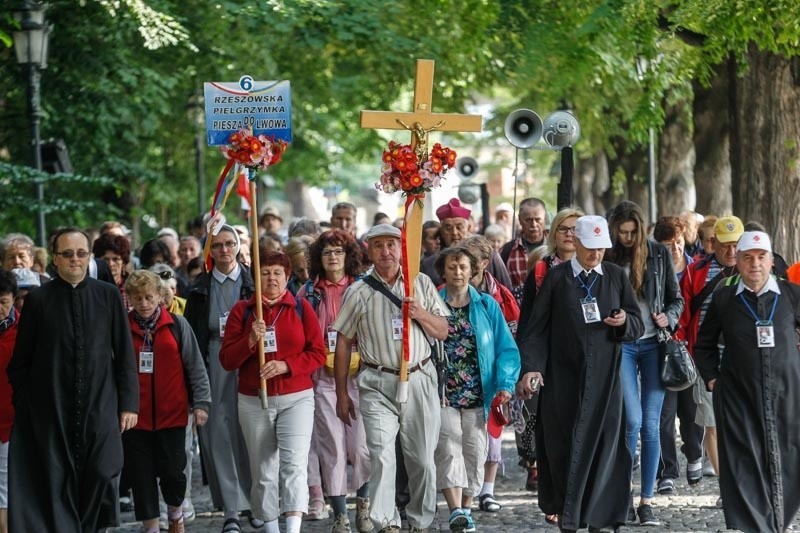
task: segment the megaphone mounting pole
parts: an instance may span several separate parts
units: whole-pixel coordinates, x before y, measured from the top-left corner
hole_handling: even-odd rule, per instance
[[[516,207],[517,203],[518,169],[518,160],[519,148],[515,147],[515,153],[514,180],[514,187],[512,207],[512,242],[516,236]]]

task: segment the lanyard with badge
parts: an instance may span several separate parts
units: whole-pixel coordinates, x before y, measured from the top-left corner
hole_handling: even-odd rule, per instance
[[[744,297],[743,293],[739,293],[739,297],[751,315],[755,319],[757,346],[759,348],[768,348],[775,347],[774,329],[773,320],[778,301],[780,295],[776,293],[770,314],[768,320],[761,320],[755,311]]]
[[[284,306],[282,305],[274,319],[273,319],[271,324],[266,326],[265,330],[264,341],[264,345],[265,353],[273,353],[277,352],[277,341],[275,325],[274,325],[280,316],[284,309]]]
[[[145,331],[143,343],[139,353],[139,373],[148,374],[152,374],[154,371],[154,354],[152,346],[152,340],[154,332]]]
[[[586,297],[582,299],[579,299],[585,323],[592,323],[600,321],[600,314],[596,298],[593,297],[591,291],[599,276],[598,274],[594,277],[588,287],[579,274],[577,278],[580,284],[586,293]]]

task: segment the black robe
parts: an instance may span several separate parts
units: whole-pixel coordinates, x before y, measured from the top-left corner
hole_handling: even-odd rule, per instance
[[[774,319],[775,348],[757,348],[755,320],[736,293],[737,283],[719,287],[715,291],[695,344],[694,354],[700,374],[706,383],[716,378],[713,394],[713,403],[717,426],[720,470],[719,481],[726,524],[730,528],[746,531],[770,531],[781,532],[791,524],[800,506],[800,379],[800,364],[795,327],[800,326],[800,287],[784,281],[778,281],[780,293]],[[762,320],[769,317],[776,293],[768,292],[756,298],[752,291],[746,290],[741,294]],[[721,359],[717,345],[720,334],[725,338],[725,347]]]
[[[9,461],[9,516],[11,532],[92,532],[118,524],[117,479],[124,463],[118,417],[121,411],[138,412],[138,380],[128,322],[118,289],[113,285],[87,277],[75,287],[57,277],[27,296],[19,325],[16,347],[7,371],[12,387],[16,416],[10,442]]]
[[[522,359],[522,372],[541,371],[545,386],[540,390],[536,434],[536,441],[539,476],[539,506],[547,514],[559,514],[563,529],[574,530],[588,525],[601,528],[625,523],[629,503],[632,460],[626,444],[622,389],[619,374],[621,343],[638,339],[644,329],[636,297],[625,273],[618,265],[602,262],[603,272],[591,290],[597,301],[601,317],[608,317],[612,309],[622,308],[628,316],[626,322],[617,329],[600,322],[585,324],[579,300],[585,296],[585,291],[574,276],[570,261],[550,269],[536,298],[532,316],[527,327],[517,337]]]

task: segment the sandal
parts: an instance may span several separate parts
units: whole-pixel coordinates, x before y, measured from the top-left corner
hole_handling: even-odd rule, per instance
[[[251,510],[246,510],[240,514],[246,517],[251,527],[257,530],[263,528],[266,522],[255,517],[254,517]]]
[[[553,514],[551,515],[545,515],[545,521],[549,524],[558,526],[558,516],[557,514]]]
[[[501,510],[502,506],[495,500],[493,495],[488,493],[480,496],[479,499],[479,509],[483,511],[490,512],[497,512]]]
[[[241,528],[239,520],[235,518],[229,518],[223,523],[222,533],[237,533],[241,532]]]

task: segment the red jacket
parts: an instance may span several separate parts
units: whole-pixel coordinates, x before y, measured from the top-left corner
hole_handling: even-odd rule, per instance
[[[162,306],[160,318],[156,325],[152,350],[154,354],[153,373],[138,373],[139,387],[139,407],[138,422],[134,429],[150,431],[169,428],[186,427],[188,423],[189,403],[181,351],[171,327],[173,320],[169,312]],[[137,370],[144,340],[143,332],[132,317],[132,311],[129,320],[136,358]]]
[[[10,439],[10,434],[14,419],[14,409],[12,403],[12,389],[6,371],[7,366],[13,354],[17,333],[17,327],[19,315],[12,326],[0,335],[0,442],[7,443]]]
[[[485,278],[487,287],[487,291],[497,302],[500,306],[503,315],[513,336],[516,336],[520,314],[520,309],[516,299],[508,288],[501,284],[489,273],[485,271]]]
[[[262,303],[263,319],[267,326],[274,325],[277,343],[277,352],[265,354],[265,360],[282,360],[288,365],[288,373],[266,381],[268,395],[284,395],[313,388],[311,374],[325,363],[327,351],[315,311],[308,301],[301,298],[300,303],[303,307],[302,319],[297,311],[297,302],[290,292],[286,291],[284,297],[272,307]],[[249,336],[255,316],[255,295],[248,300],[240,300],[232,308],[226,323],[225,334],[219,356],[222,367],[230,371],[239,369],[239,393],[257,397],[260,385],[257,346],[249,347]]]
[[[678,339],[686,341],[689,352],[692,355],[700,324],[700,307],[693,311],[691,303],[693,297],[701,293],[705,287],[709,270],[714,256],[713,254],[704,257],[687,266],[681,279],[680,284],[681,295],[684,299],[685,305],[679,321],[679,327],[674,336]]]

